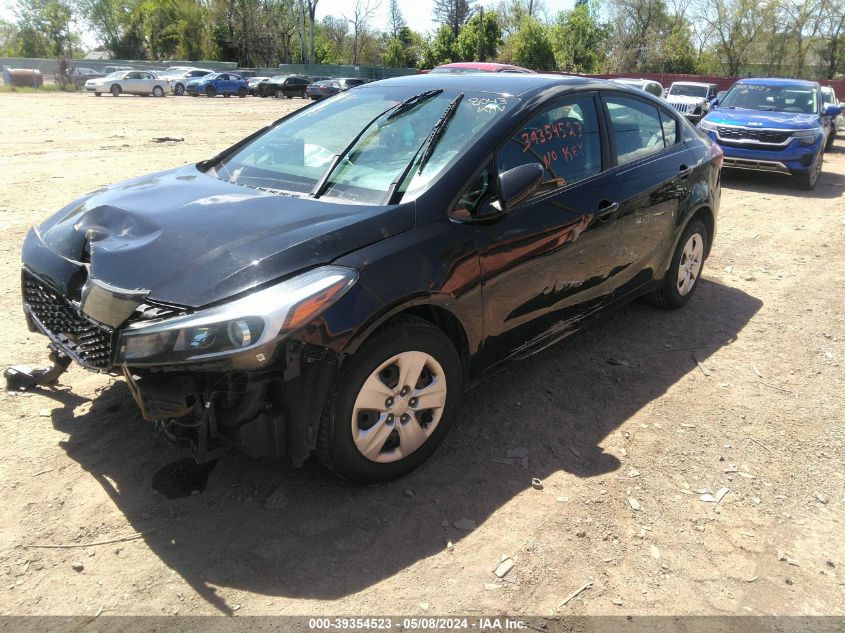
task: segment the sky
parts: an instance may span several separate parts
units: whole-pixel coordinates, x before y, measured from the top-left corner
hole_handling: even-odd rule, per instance
[[[424,33],[434,31],[436,27],[433,14],[433,0],[399,0],[400,9],[407,24],[414,30]],[[328,15],[339,17],[352,16],[355,0],[319,0],[317,7],[317,18],[321,19]],[[371,22],[371,28],[385,30],[387,26],[387,15],[389,0],[369,0],[372,6],[379,6]],[[575,5],[573,0],[543,0],[550,17]],[[14,21],[15,17],[12,8],[14,0],[0,0],[0,19]],[[494,8],[500,0],[470,0],[471,6],[482,5],[486,8]],[[84,43],[89,46],[92,42],[90,37],[83,37]]]

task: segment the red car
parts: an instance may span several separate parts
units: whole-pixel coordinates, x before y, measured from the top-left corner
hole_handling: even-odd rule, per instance
[[[440,65],[429,71],[432,73],[463,73],[486,72],[517,73],[535,73],[531,70],[523,67],[513,65],[487,62],[458,62],[454,63]]]

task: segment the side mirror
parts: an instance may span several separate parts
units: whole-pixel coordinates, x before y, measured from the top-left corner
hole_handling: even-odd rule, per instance
[[[501,206],[503,211],[509,210],[523,202],[535,192],[542,180],[544,169],[540,163],[530,163],[515,167],[500,174],[498,178]]]
[[[829,105],[825,107],[823,114],[826,116],[837,116],[841,114],[842,110],[841,106],[833,105]]]
[[[710,103],[710,105],[711,109],[715,109],[718,105],[719,104],[719,100],[718,97],[715,97]]]

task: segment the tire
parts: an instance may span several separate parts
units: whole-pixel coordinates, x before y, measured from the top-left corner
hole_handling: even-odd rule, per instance
[[[824,147],[824,151],[829,151],[833,149],[834,144],[836,137],[836,129],[831,129],[827,140]]]
[[[152,91],[152,95],[155,97],[164,97],[164,90],[159,86],[154,86]]]
[[[694,219],[686,227],[677,246],[670,265],[661,287],[646,297],[650,302],[660,307],[668,309],[678,309],[684,306],[690,299],[698,287],[708,247],[708,234],[704,223],[698,219]]]
[[[216,89],[212,86],[208,86],[205,91],[206,96],[209,97],[215,97],[217,93]]]
[[[243,87],[238,88],[238,93],[237,93],[239,98],[245,98],[247,95],[247,89]]]
[[[285,96],[283,90],[281,89],[276,89],[273,94],[274,98],[280,99]]]
[[[94,93],[96,97],[99,97],[103,94],[100,92],[96,92]]]
[[[463,379],[459,356],[448,336],[427,321],[403,316],[379,330],[353,355],[344,363],[331,390],[320,424],[316,455],[331,470],[344,479],[359,483],[387,481],[407,474],[424,462],[439,446],[456,417],[463,391]],[[410,392],[404,391],[397,381],[401,377],[402,367],[420,375]],[[436,406],[425,410],[411,405],[417,393]],[[371,394],[378,409],[364,409],[367,392]],[[375,438],[367,449],[366,437]],[[367,382],[373,386],[368,392],[363,389]],[[381,432],[371,436],[366,433],[377,429]],[[402,447],[407,447],[407,454],[402,456]],[[368,427],[361,429],[362,420]],[[422,364],[423,370],[414,371]]]
[[[225,93],[223,94],[224,98],[229,98],[231,95],[227,93]]]
[[[793,177],[795,184],[801,189],[810,191],[814,189],[818,181],[818,179],[822,169],[823,159],[822,152],[820,151],[811,168],[798,174],[794,174]]]
[[[176,96],[180,96],[184,95],[185,91],[185,88],[183,84],[179,83],[177,83],[174,87],[173,91]]]
[[[122,90],[120,86],[115,84],[115,85],[111,86],[110,91],[111,92],[112,96],[117,97],[121,94]]]

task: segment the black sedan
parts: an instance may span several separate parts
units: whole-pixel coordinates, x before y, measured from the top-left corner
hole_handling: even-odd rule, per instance
[[[306,98],[306,89],[309,84],[308,80],[303,77],[291,75],[287,76],[283,75],[277,75],[256,86],[255,91],[257,95],[262,97],[289,98],[297,97]]]
[[[56,367],[41,379],[52,380],[73,359],[88,369],[124,376],[143,415],[163,437],[191,446],[197,460],[211,459],[232,446],[257,454],[289,457],[297,466],[313,453],[338,474],[353,481],[387,480],[407,473],[431,455],[454,422],[465,390],[497,371],[569,335],[598,313],[643,295],[665,308],[682,308],[694,294],[713,241],[720,200],[721,151],[665,103],[645,93],[600,80],[560,76],[481,74],[402,77],[370,84],[294,112],[208,160],[117,184],[75,201],[29,232],[23,246],[23,305],[30,329],[48,336]]]
[[[341,78],[319,81],[315,82],[309,85],[306,90],[306,95],[313,100],[319,100],[360,85],[363,85],[366,81],[360,78]]]

